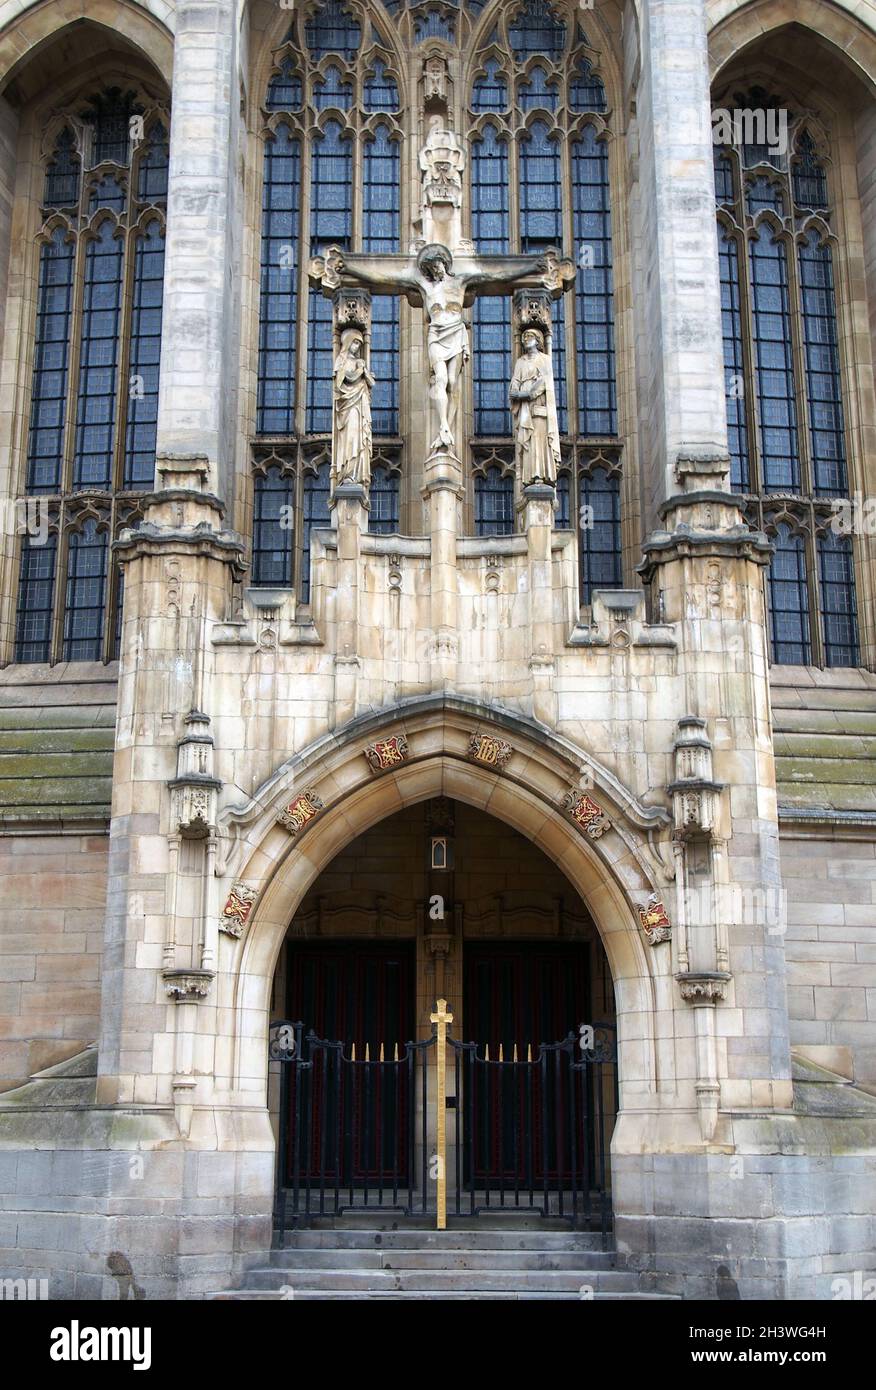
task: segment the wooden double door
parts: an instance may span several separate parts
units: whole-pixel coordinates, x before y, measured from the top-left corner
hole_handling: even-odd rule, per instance
[[[323,1038],[342,1045],[344,1054],[370,1066],[328,1067],[318,1057],[304,1095],[286,1094],[290,1120],[306,1106],[311,1120],[305,1152],[298,1151],[298,1168],[350,1187],[408,1181],[412,1157],[410,1139],[414,1103],[414,1070],[404,1065],[406,1046],[416,1037],[416,962],[414,941],[380,942],[292,942],[288,956],[286,1016]],[[462,1020],[451,1031],[461,1043],[475,1043],[477,1056],[503,1065],[471,1066],[469,1056],[460,1056],[460,1093],[456,1098],[457,1115],[468,1114],[472,1123],[463,1176],[466,1186],[527,1180],[561,1185],[565,1180],[558,1136],[568,1121],[559,1070],[535,1063],[542,1045],[555,1045],[590,1017],[589,951],[585,944],[491,941],[465,943]],[[290,1122],[290,1172],[295,1125]]]

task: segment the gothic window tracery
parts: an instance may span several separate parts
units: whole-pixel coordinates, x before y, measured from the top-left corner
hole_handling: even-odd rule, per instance
[[[314,450],[325,453],[332,429],[332,303],[307,283],[307,261],[333,243],[344,249],[384,253],[402,250],[401,80],[391,54],[366,11],[352,0],[332,0],[297,12],[280,48],[273,55],[274,69],[265,92],[262,134],[264,145],[258,373],[255,428],[253,582],[295,586],[299,601],[309,602],[309,538],[312,527],[328,523],[328,463],[313,463]],[[374,297],[370,335],[371,368],[377,380],[371,397],[375,446],[385,445],[395,465],[400,464],[400,319],[397,299]],[[399,469],[394,465],[381,480],[380,517],[372,507],[372,529],[385,529],[385,520],[398,514]],[[274,446],[287,461],[281,477],[286,502],[279,504],[276,477],[266,474],[258,461]],[[286,505],[287,525],[281,528],[271,514],[278,505]]]
[[[120,576],[110,563],[110,542],[122,527],[137,523],[141,495],[152,487],[154,476],[169,152],[167,112],[133,90],[107,86],[55,115],[44,135],[29,418],[25,446],[25,494],[40,499],[41,534],[22,536],[14,653],[16,661],[111,660],[116,655],[121,599]]]
[[[572,248],[579,266],[574,294],[553,305],[552,344],[559,422],[567,477],[561,474],[556,525],[574,528],[578,538],[582,602],[589,602],[593,588],[620,584],[620,451],[615,449],[605,503],[600,492],[599,507],[606,512],[598,536],[584,534],[581,525],[583,498],[593,483],[588,470],[595,440],[618,440],[609,151],[610,114],[597,56],[570,11],[542,0],[511,0],[499,9],[487,43],[472,59],[469,84],[471,236],[480,251],[535,252],[554,245]],[[510,304],[500,299],[478,301],[473,312],[474,438],[493,441],[501,450],[512,433],[506,388],[513,354]],[[596,558],[611,555],[611,563]]]
[[[748,518],[777,544],[767,588],[773,660],[779,663],[852,666],[860,661],[852,541],[837,527],[838,505],[850,492],[836,280],[839,240],[831,190],[831,162],[828,136],[808,115],[791,112],[787,148],[755,141],[716,148],[715,171],[726,390],[732,488],[748,497]],[[754,94],[736,94],[735,105],[754,105]]]

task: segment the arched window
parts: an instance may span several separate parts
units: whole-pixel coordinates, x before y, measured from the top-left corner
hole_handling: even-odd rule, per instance
[[[852,543],[842,532],[843,504],[850,490],[835,276],[837,238],[831,206],[828,136],[791,111],[789,141],[769,140],[752,131],[747,142],[716,149],[715,170],[727,407],[733,488],[747,496],[749,521],[771,534],[777,548],[767,585],[773,661],[824,666],[855,665],[860,661]],[[769,112],[787,107],[759,92],[751,93],[751,109]]]
[[[598,70],[599,56],[590,46],[574,12],[545,0],[512,0],[500,7],[486,44],[472,59],[469,88],[471,237],[480,252],[534,252],[553,246],[573,249],[579,267],[574,294],[553,305],[552,348],[563,453],[571,468],[561,485],[556,524],[578,532],[582,602],[589,602],[593,588],[620,585],[620,451],[618,437],[609,151],[611,133],[605,87]],[[508,463],[513,453],[507,391],[513,353],[510,303],[499,298],[477,302],[474,310],[473,389],[475,449],[476,493],[486,491],[476,468],[490,450]],[[592,486],[591,469],[599,451],[596,441],[610,442],[612,507],[598,541],[613,558],[611,565],[594,562],[594,537],[581,531],[579,507],[570,504]],[[494,526],[484,504],[476,504],[476,528]]]
[[[89,94],[54,116],[45,134],[33,321],[33,351],[24,486],[29,498],[28,531],[20,551],[15,656],[17,661],[110,660],[117,654],[121,592],[120,576],[109,563],[111,538],[139,519],[140,495],[152,488],[154,477],[168,167],[168,114],[131,91],[112,86]]]
[[[384,253],[402,250],[401,96],[399,76],[377,30],[344,0],[331,0],[297,14],[275,58],[264,100],[264,145],[258,371],[254,452],[253,582],[294,586],[300,602],[309,602],[309,543],[311,529],[329,523],[327,457],[332,421],[332,302],[307,284],[307,261],[333,243],[345,249]],[[376,381],[372,396],[374,442],[390,462],[378,511],[371,508],[370,526],[383,530],[388,517],[398,522],[398,493],[401,452],[399,409],[400,349],[398,299],[375,296],[372,302],[371,365]],[[278,480],[264,461],[275,455],[283,460]],[[281,529],[273,511],[285,505],[286,523]]]

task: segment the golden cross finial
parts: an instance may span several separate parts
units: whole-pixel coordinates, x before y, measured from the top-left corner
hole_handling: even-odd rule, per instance
[[[433,1023],[444,1023],[446,1026],[453,1022],[453,1015],[447,1011],[447,1000],[442,998],[437,1000],[436,1011],[430,1014],[430,1021]]]

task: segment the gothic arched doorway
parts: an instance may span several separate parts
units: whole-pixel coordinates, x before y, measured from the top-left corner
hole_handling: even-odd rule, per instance
[[[526,836],[474,806],[441,797],[407,806],[350,841],[323,870],[297,907],[277,963],[271,1017],[297,1023],[298,1063],[276,1068],[271,1100],[280,1137],[279,1185],[284,1213],[295,1219],[373,1208],[416,1215],[431,1212],[430,1174],[435,1160],[436,1106],[447,1105],[449,1211],[469,1216],[486,1209],[604,1222],[609,1200],[608,1149],[617,1108],[614,1065],[615,994],[605,950],[586,906],[560,868]],[[445,1098],[436,1096],[431,1014],[438,998],[446,998],[453,1016]],[[596,1028],[588,1051],[581,1028]],[[600,1065],[582,1065],[599,1054]]]

